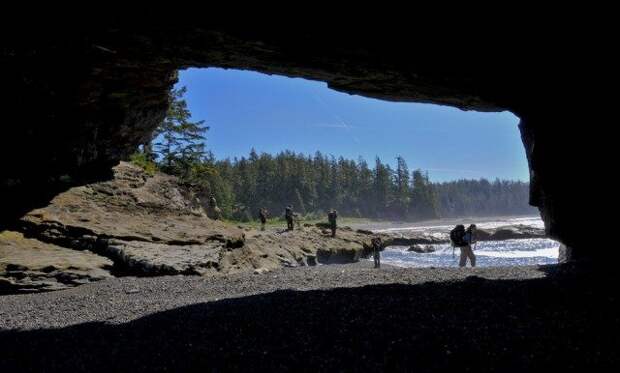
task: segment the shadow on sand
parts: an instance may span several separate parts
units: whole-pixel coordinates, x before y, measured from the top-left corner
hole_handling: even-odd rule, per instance
[[[154,314],[123,324],[89,323],[59,329],[0,332],[0,372],[107,371],[266,371],[343,371],[393,370],[422,371],[511,371],[520,372],[544,369],[577,370],[618,366],[617,354],[619,317],[617,298],[594,286],[600,281],[593,278],[554,275],[544,279],[492,281],[474,277],[451,283],[429,283],[418,285],[383,285],[310,291],[284,291],[193,305]]]

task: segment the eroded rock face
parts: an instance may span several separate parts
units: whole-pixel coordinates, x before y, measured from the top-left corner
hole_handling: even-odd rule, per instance
[[[0,58],[3,62],[3,85],[9,93],[5,122],[17,124],[5,126],[0,148],[0,203],[3,207],[1,223],[9,224],[33,208],[43,206],[55,195],[71,186],[111,177],[107,171],[146,139],[165,114],[168,90],[175,80],[175,70],[192,66],[238,68],[325,81],[330,87],[341,91],[384,99],[445,104],[469,110],[511,110],[522,119],[520,126],[531,170],[532,190],[531,203],[540,208],[548,233],[571,247],[574,255],[587,257],[585,236],[578,227],[585,214],[595,215],[597,200],[582,198],[588,181],[573,178],[573,168],[589,154],[582,130],[574,122],[587,123],[588,117],[575,115],[583,99],[592,93],[574,89],[578,70],[565,75],[560,68],[573,59],[572,37],[566,43],[555,37],[552,44],[540,35],[505,37],[491,47],[480,39],[481,35],[447,37],[428,32],[416,35],[411,30],[369,27],[354,29],[289,25],[285,29],[269,30],[257,28],[245,30],[241,27],[218,28],[200,27],[115,28],[64,32],[53,28],[19,33],[19,39],[8,39],[0,50]],[[70,176],[70,184],[62,182],[64,174]]]
[[[2,231],[0,235],[0,293],[32,292],[60,290],[79,285],[112,277],[110,270],[113,264],[111,260],[88,251],[77,251],[31,239],[27,239],[20,232]]]
[[[371,236],[343,227],[334,239],[317,226],[309,226],[294,230],[274,229],[259,231],[209,219],[197,199],[177,182],[176,178],[163,174],[149,175],[140,168],[128,163],[122,162],[113,168],[114,176],[112,180],[72,188],[56,196],[48,206],[28,212],[14,227],[17,231],[4,231],[0,236],[0,287],[6,292],[56,290],[112,276],[126,275],[143,276],[172,275],[200,275],[205,276],[253,271],[260,273],[277,268],[355,262],[368,255]]]
[[[114,261],[117,271],[140,275],[183,274],[200,274],[210,269],[218,270],[220,252],[243,245],[245,239],[243,231],[233,226],[209,219],[200,205],[186,190],[178,185],[176,178],[160,173],[150,176],[140,168],[127,163],[122,163],[114,168],[114,178],[109,181],[95,183],[73,188],[56,196],[47,207],[31,211],[20,220],[19,229],[27,236],[44,242],[78,250],[91,250]]]

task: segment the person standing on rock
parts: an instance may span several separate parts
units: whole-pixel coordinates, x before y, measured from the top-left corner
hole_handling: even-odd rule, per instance
[[[301,221],[301,217],[299,213],[293,213],[293,217],[294,223],[297,227],[298,230],[302,230]]]
[[[471,266],[474,267],[476,266],[476,258],[473,252],[472,248],[472,244],[475,244],[476,240],[475,241],[476,225],[472,224],[465,230],[465,234],[463,236],[463,241],[465,245],[459,247],[461,252],[459,266],[462,267],[466,267],[467,259],[469,258]]]
[[[265,230],[265,226],[267,219],[268,213],[267,209],[263,207],[259,211],[259,217],[261,224],[261,231],[263,231]]]
[[[331,236],[335,238],[337,226],[337,214],[336,210],[332,209],[331,210],[328,214],[328,219],[330,226],[331,232],[332,232]]]
[[[212,219],[216,220],[220,219],[220,217],[221,211],[217,205],[217,202],[215,197],[212,193],[209,198],[209,211]]]
[[[288,205],[285,209],[285,217],[287,224],[287,230],[292,231],[294,228],[294,214],[292,205]]]
[[[382,248],[383,243],[380,237],[373,237],[371,241],[373,251],[374,267],[375,268],[380,268],[380,252]]]

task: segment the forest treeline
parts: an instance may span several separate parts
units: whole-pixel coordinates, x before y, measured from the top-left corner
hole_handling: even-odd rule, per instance
[[[394,168],[377,157],[370,166],[365,159],[352,160],[319,153],[307,155],[288,150],[276,154],[258,153],[252,149],[247,157],[218,160],[204,147],[204,135],[208,128],[201,122],[190,122],[191,115],[182,97],[185,92],[184,88],[170,92],[172,104],[167,117],[150,140],[133,157],[133,161],[150,170],[157,169],[177,176],[206,201],[210,193],[214,195],[225,218],[245,221],[256,217],[259,208],[266,207],[274,217],[283,214],[284,206],[291,204],[301,215],[322,215],[333,208],[345,216],[385,219],[412,220],[435,219],[441,217],[513,215],[536,213],[535,209],[528,205],[529,184],[519,181],[495,180],[462,180],[439,183],[430,182],[427,171],[417,170],[410,171],[404,158],[397,156]]]
[[[245,220],[253,218],[259,208],[265,207],[274,214],[282,214],[285,205],[292,204],[297,212],[304,214],[323,214],[334,207],[341,215],[382,219],[414,220],[435,219],[441,217],[510,215],[534,213],[534,209],[528,205],[529,184],[518,181],[496,180],[492,182],[485,180],[462,180],[439,183],[431,183],[427,173],[420,170],[409,171],[405,160],[398,156],[395,169],[377,158],[371,167],[363,158],[357,161],[325,155],[319,152],[310,156],[286,150],[275,155],[263,153],[259,154],[252,149],[248,158],[217,160],[211,155],[206,160],[208,167],[213,170],[206,179],[206,188],[214,193],[225,215],[233,219]]]

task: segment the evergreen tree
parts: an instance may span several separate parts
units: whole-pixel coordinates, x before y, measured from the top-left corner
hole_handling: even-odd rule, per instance
[[[191,122],[191,114],[183,97],[187,91],[185,86],[179,89],[170,90],[170,106],[164,120],[156,130],[153,137],[156,142],[152,145],[148,144],[144,146],[145,152],[155,151],[161,169],[165,172],[178,176],[182,179],[192,178],[191,174],[194,169],[195,164],[200,162],[205,153],[204,143],[205,139],[204,135],[208,128],[203,121]]]
[[[397,159],[397,167],[395,175],[396,179],[396,185],[395,208],[397,215],[405,217],[409,215],[410,196],[409,175],[409,171],[406,162],[403,157],[399,155],[396,159]]]
[[[413,171],[412,176],[412,183],[411,204],[412,216],[416,219],[435,219],[439,217],[438,207],[436,194],[433,187],[428,178],[428,174],[424,174],[420,169]]]
[[[387,165],[384,165],[378,156],[375,161],[374,178],[374,206],[375,210],[374,212],[376,217],[389,217],[389,203],[391,199],[391,195],[392,183],[390,171]]]

